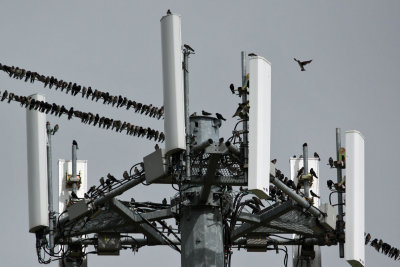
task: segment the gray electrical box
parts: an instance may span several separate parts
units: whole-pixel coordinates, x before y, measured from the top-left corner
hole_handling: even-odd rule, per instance
[[[118,233],[99,233],[98,236],[98,244],[97,251],[98,255],[119,255],[121,246],[120,241],[120,234]]]
[[[319,221],[324,228],[328,230],[333,230],[336,228],[337,214],[336,209],[331,205],[327,203],[323,203],[319,208],[320,210],[326,214],[326,216],[319,220]]]
[[[82,200],[73,204],[67,208],[68,215],[70,220],[72,220],[81,217],[81,216],[86,214],[87,211],[89,211],[89,208],[86,202],[86,200]]]
[[[164,178],[167,174],[167,166],[165,158],[165,150],[163,149],[157,149],[157,150],[143,158],[144,163],[145,175],[145,176],[147,183],[153,183],[160,179]]]

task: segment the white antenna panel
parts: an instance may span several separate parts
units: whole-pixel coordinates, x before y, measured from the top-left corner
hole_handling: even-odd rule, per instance
[[[345,132],[346,148],[346,155],[345,159],[346,169],[346,210],[345,241],[345,258],[351,266],[358,267],[365,266],[365,242],[364,238],[365,224],[365,208],[364,183],[365,179],[364,142],[364,138],[360,132],[354,130]]]
[[[162,59],[163,81],[164,116],[165,148],[167,154],[186,149],[185,132],[184,90],[183,85],[182,54],[181,25],[181,20],[180,16],[173,14],[162,17],[161,22]]]
[[[66,208],[68,204],[69,198],[72,191],[72,186],[68,183],[68,179],[72,176],[72,160],[65,160],[61,159],[58,161],[59,171],[59,212],[62,213]],[[77,188],[77,196],[80,198],[84,198],[84,193],[88,192],[87,183],[87,160],[77,160],[77,177],[81,179],[81,183]]]
[[[249,118],[249,153],[248,176],[248,189],[261,198],[267,198],[269,189],[270,165],[270,149],[271,115],[271,65],[264,57],[255,56],[250,58],[249,63],[250,86],[249,91],[249,101],[250,105]]]
[[[47,155],[46,144],[47,140],[46,125],[46,115],[36,110],[27,109],[26,114],[27,144],[28,180],[28,194],[29,216],[29,232],[33,233],[40,229],[48,226],[48,191],[47,168]],[[36,94],[29,96],[33,99],[40,101],[45,101],[45,97],[39,94]]]

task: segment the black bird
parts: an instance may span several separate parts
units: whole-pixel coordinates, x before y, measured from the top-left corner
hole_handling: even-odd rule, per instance
[[[130,177],[127,171],[124,171],[123,176],[124,179],[129,180]]]
[[[318,177],[312,167],[310,170],[310,173],[313,177],[318,178]]]
[[[172,14],[169,8],[167,11],[167,15],[171,15]]]
[[[186,44],[184,44],[184,48],[185,48],[190,51],[193,52],[195,52],[193,48]]]
[[[56,124],[53,129],[53,134],[54,134],[58,131],[59,127],[59,126],[60,125]]]
[[[321,197],[316,194],[311,190],[310,189],[310,194],[314,197],[319,198]]]
[[[368,233],[365,238],[365,244],[366,246],[369,242],[371,238],[371,235]]]
[[[277,163],[277,159],[273,159],[272,161],[271,159],[271,163],[276,164]]]
[[[94,184],[93,186],[91,186],[87,192],[87,194],[89,194],[95,191],[96,187]]]
[[[332,157],[329,157],[328,166],[329,164],[332,169],[334,166],[334,162]]]
[[[75,141],[74,139],[72,144],[76,146],[76,149],[78,149],[78,144],[76,140]]]
[[[320,159],[320,157],[318,153],[316,152],[314,152],[314,158],[318,158],[319,161]]]
[[[202,111],[202,115],[204,116],[208,116],[212,115],[212,114],[203,110]]]
[[[111,180],[113,182],[118,182],[118,181],[114,176],[109,173],[107,174],[107,178]]]
[[[301,69],[301,71],[305,71],[304,66],[312,62],[312,60],[304,61],[297,60],[295,57],[294,59],[299,65]]]
[[[104,177],[101,177],[100,180],[99,180],[101,185],[104,186],[105,182]]]
[[[293,158],[296,158],[296,155],[293,155]]]
[[[216,117],[221,120],[226,121],[226,120],[221,114],[217,113],[216,112]]]
[[[307,146],[307,143],[305,143],[304,142],[303,147]]]
[[[231,82],[230,87],[230,89],[233,95],[234,93],[235,95],[235,88],[233,84]]]
[[[159,150],[160,149],[158,144],[156,144],[154,148],[156,149],[154,150]]]
[[[297,177],[301,177],[299,176],[302,175],[304,171],[304,167],[302,167],[302,168],[298,170]]]
[[[5,90],[2,96],[1,101],[3,101],[7,98],[8,94],[8,92],[9,91]]]
[[[261,200],[257,197],[255,196],[252,197],[253,200],[256,204],[257,205],[264,207],[265,207]]]
[[[250,53],[250,54],[247,55],[249,56],[258,56],[254,53]]]
[[[164,205],[167,205],[167,199],[165,197],[162,201],[163,206]]]
[[[372,240],[370,245],[374,247],[375,249],[379,251],[378,244],[378,239],[375,238],[373,241]]]
[[[71,194],[71,198],[78,199],[78,197],[74,191],[72,191]]]
[[[333,184],[334,184],[332,180],[328,180],[327,183],[328,188],[331,189],[332,189]]]

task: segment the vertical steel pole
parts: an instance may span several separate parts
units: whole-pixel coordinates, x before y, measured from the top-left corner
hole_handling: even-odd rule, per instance
[[[343,210],[343,201],[342,194],[339,190],[338,195],[338,214],[337,227],[337,231],[339,235],[339,252],[340,258],[344,258],[344,231]],[[336,146],[337,158],[337,162],[340,163],[340,153],[339,151],[341,147],[341,130],[340,128],[336,128]],[[337,183],[339,184],[342,180],[342,164],[337,164]]]
[[[308,175],[308,148],[307,143],[304,143],[303,148],[303,161],[304,171],[304,175]],[[309,198],[309,182],[310,181],[306,180],[304,182],[304,193],[306,198]]]
[[[189,58],[190,52],[185,49],[184,50],[183,52],[184,56],[183,68],[184,78],[184,95],[185,117],[185,121],[186,147],[185,157],[186,173],[186,179],[190,179],[191,174],[190,157],[190,135],[189,106],[189,73],[188,69],[189,63]]]
[[[246,52],[242,50],[241,55],[241,60],[242,80],[242,103],[246,103],[248,101],[247,94],[245,89],[247,85],[246,78],[247,73],[246,64],[247,59]],[[248,162],[248,121],[244,119],[243,124],[243,136],[242,151],[244,159],[244,165],[247,166]],[[245,178],[247,181],[247,177],[248,173],[244,172]]]
[[[77,185],[76,181],[77,173],[77,154],[76,149],[77,151],[77,145],[73,144],[72,147],[72,190],[76,195],[77,191]]]
[[[54,223],[53,218],[54,214],[53,205],[53,195],[52,174],[52,161],[51,140],[52,130],[50,127],[50,123],[48,122],[46,123],[47,137],[47,165],[48,187],[48,200],[49,222],[49,239],[50,255],[53,256],[54,254]]]

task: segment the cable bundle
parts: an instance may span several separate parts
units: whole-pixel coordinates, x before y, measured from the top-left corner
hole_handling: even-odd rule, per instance
[[[103,103],[121,108],[125,106],[128,111],[132,107],[135,112],[159,119],[164,115],[164,107],[159,108],[152,105],[153,104],[146,105],[126,98],[121,96],[113,96],[107,92],[103,92],[99,90],[79,85],[76,83],[63,81],[52,76],[45,76],[33,71],[26,70],[18,67],[3,65],[0,62],[0,70],[4,71],[12,78],[18,79],[33,83],[37,80],[43,83],[45,88],[47,85],[50,90],[54,86],[56,91],[59,87],[61,91],[65,90],[66,94],[71,93],[71,95],[75,96],[80,93],[82,94],[82,98],[86,97],[86,99],[90,99],[97,102],[98,100],[102,99]]]

